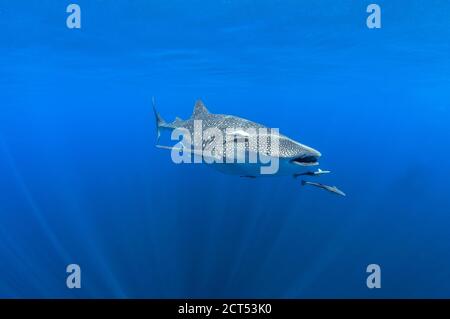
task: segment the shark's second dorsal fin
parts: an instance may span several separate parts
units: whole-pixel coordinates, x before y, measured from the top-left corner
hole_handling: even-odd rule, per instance
[[[179,123],[183,121],[180,117],[176,117],[172,124],[177,125],[181,124]]]
[[[193,118],[195,118],[205,114],[209,114],[209,112],[208,110],[200,99],[196,101],[192,115]]]

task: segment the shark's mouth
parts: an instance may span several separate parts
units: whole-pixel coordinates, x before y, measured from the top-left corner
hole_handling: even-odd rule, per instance
[[[306,156],[302,156],[292,159],[290,162],[297,165],[306,166],[311,166],[318,165],[318,158],[317,156],[307,155]]]

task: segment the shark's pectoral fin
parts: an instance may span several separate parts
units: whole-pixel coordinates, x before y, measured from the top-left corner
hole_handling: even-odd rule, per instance
[[[168,146],[156,144],[155,146],[158,148],[163,149],[171,150],[173,149],[178,150],[178,149],[172,146]],[[180,148],[179,150],[181,151],[182,149]]]
[[[189,147],[186,147],[182,146],[183,147],[169,146],[161,145],[157,144],[156,147],[161,149],[174,150],[179,152],[183,151],[184,152],[188,152],[192,154],[199,155],[203,155],[202,151],[200,150],[193,149]]]

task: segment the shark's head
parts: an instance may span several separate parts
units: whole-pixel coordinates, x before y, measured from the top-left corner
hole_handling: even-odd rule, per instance
[[[318,165],[318,160],[321,155],[317,150],[302,144],[276,132],[271,132],[267,140],[267,144],[263,143],[262,145],[264,149],[262,152],[260,149],[260,159],[263,163],[268,158],[264,156],[269,155],[270,163],[267,167],[261,165],[261,175],[270,174],[286,175],[291,174],[298,174],[305,173],[305,170],[310,166]],[[261,157],[261,153],[265,155]],[[261,140],[264,141],[265,137]]]
[[[294,165],[303,166],[311,166],[318,165],[318,160],[321,155],[320,152],[308,146],[304,145],[289,138],[284,136],[279,136],[279,151],[280,159],[284,160]]]

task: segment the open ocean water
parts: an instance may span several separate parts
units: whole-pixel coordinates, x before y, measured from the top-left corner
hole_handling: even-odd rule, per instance
[[[450,77],[450,1],[375,1],[381,8],[381,29],[367,29],[366,22],[368,1],[228,0],[206,1],[104,1],[72,0],[81,6],[81,29],[67,29],[67,1],[24,1],[0,0],[0,297],[126,297],[145,298],[193,297],[312,298],[450,297]],[[211,112],[237,115],[278,129],[285,134],[322,152],[320,168],[332,170],[332,174],[312,180],[339,187],[348,194],[343,198],[312,187],[302,187],[299,180],[288,177],[248,179],[222,174],[204,165],[175,165],[168,151],[155,148],[155,127],[150,98],[156,97],[157,109],[166,120],[190,117],[195,100],[201,97]],[[82,289],[66,288],[66,265],[79,264],[82,271]],[[373,263],[381,266],[381,289],[366,288],[366,266]]]

